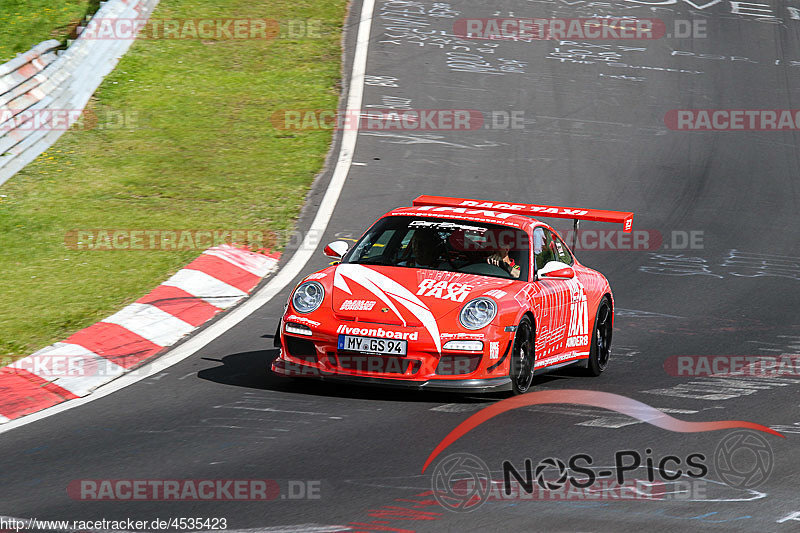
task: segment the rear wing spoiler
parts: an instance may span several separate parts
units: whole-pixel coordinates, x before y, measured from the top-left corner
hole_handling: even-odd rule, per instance
[[[574,220],[574,230],[571,247],[574,251],[580,220],[614,223],[623,224],[623,232],[631,232],[634,213],[613,211],[528,204],[508,203],[473,200],[438,196],[422,195],[413,200],[413,206],[427,206],[483,209],[498,212],[540,217],[549,217],[569,219]]]
[[[494,202],[437,196],[422,195],[413,200],[413,206],[428,206],[485,209],[497,212],[516,214],[534,217],[549,217],[571,219],[577,222],[581,220],[623,224],[623,232],[631,232],[634,213],[614,211],[526,204]]]

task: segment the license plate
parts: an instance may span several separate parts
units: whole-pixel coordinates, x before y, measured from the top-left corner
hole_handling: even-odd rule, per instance
[[[406,356],[407,352],[407,340],[401,340],[354,336],[348,335],[339,335],[338,340],[338,349],[347,351],[374,354]]]

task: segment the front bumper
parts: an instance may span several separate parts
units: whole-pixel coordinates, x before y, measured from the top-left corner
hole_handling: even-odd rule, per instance
[[[272,371],[281,376],[318,378],[325,380],[422,390],[489,392],[511,390],[507,356],[513,342],[513,333],[498,325],[491,325],[478,332],[459,331],[451,326],[440,334],[441,345],[434,344],[423,327],[327,320],[322,316],[299,317],[288,310],[276,333],[277,344],[280,349],[279,355],[272,365]],[[408,338],[408,354],[397,356],[368,354],[339,349],[338,340],[341,334],[359,335],[363,337],[394,338]],[[459,350],[443,348],[448,340],[482,340],[483,350]],[[304,325],[307,333],[286,330],[287,324]]]
[[[272,364],[272,371],[279,375],[289,377],[306,377],[315,378],[325,381],[350,383],[371,386],[391,387],[412,390],[463,392],[473,392],[477,393],[511,391],[511,379],[507,376],[493,378],[437,379],[428,379],[424,381],[418,381],[403,379],[380,378],[338,373],[329,373],[315,369],[309,371],[310,367],[292,369],[294,365],[278,358]]]

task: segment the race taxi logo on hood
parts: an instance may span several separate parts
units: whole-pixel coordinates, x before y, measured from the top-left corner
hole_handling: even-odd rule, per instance
[[[419,289],[416,294],[419,296],[431,297],[446,300],[451,300],[457,302],[464,302],[466,298],[475,286],[457,282],[449,282],[445,280],[438,281],[434,279],[423,279],[419,284]]]

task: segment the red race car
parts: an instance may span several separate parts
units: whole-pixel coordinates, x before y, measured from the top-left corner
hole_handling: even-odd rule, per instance
[[[608,281],[602,274],[580,264],[560,236],[549,226],[531,217],[538,216],[574,219],[576,233],[580,220],[621,223],[625,232],[632,230],[633,213],[483,201],[420,195],[410,207],[397,208],[383,216],[351,247],[344,241],[331,242],[324,253],[338,262],[305,278],[292,293],[274,339],[281,352],[271,367],[279,375],[401,386],[420,389],[482,392],[504,390],[519,394],[528,391],[535,373],[571,364],[582,364],[590,375],[600,375],[607,366],[611,350],[614,301]]]

